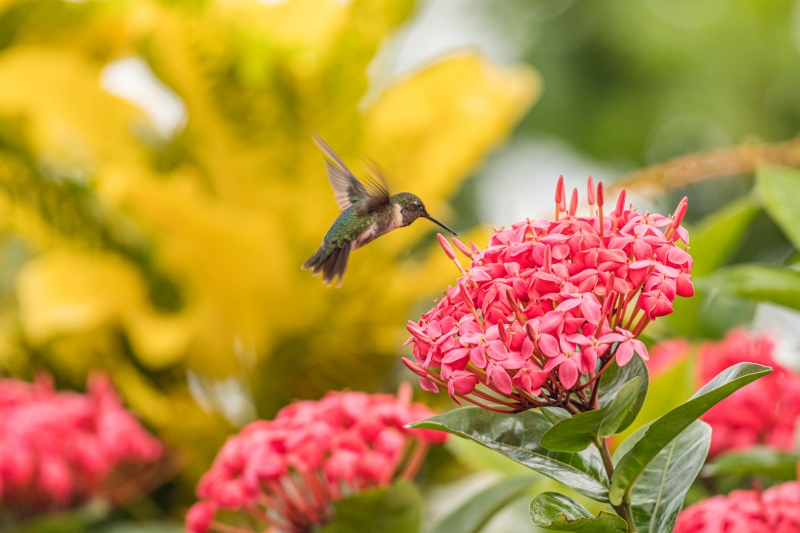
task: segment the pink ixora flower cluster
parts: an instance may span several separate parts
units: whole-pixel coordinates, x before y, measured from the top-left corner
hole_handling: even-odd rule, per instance
[[[698,503],[682,511],[678,517],[674,533],[800,533],[800,482],[789,482],[769,488],[762,492],[755,490],[735,490],[727,496],[718,495]]]
[[[188,511],[185,529],[190,533],[203,533],[211,529],[224,533],[231,531],[252,531],[254,521],[276,533],[304,533],[331,519],[334,501],[370,488],[390,485],[398,471],[403,479],[411,479],[421,464],[430,444],[440,443],[447,437],[445,433],[404,428],[408,424],[428,417],[434,414],[424,405],[411,402],[411,389],[406,383],[397,396],[356,392],[331,392],[319,401],[301,401],[282,409],[273,421],[257,421],[247,426],[237,435],[229,439],[220,451],[212,467],[202,478],[196,491],[201,500]],[[217,511],[234,511],[232,518],[241,518],[238,527],[215,519]]]
[[[408,322],[415,361],[403,360],[419,376],[422,387],[434,392],[443,385],[458,404],[461,398],[495,411],[513,412],[544,405],[560,405],[568,409],[589,410],[596,401],[597,379],[613,358],[620,366],[629,362],[635,352],[647,360],[647,349],[637,337],[649,322],[671,313],[674,297],[694,295],[691,277],[692,259],[684,247],[690,238],[681,224],[688,203],[684,197],[672,218],[625,208],[626,191],[622,190],[613,212],[604,215],[604,195],[602,182],[596,191],[590,177],[587,184],[589,216],[577,216],[578,192],[574,189],[568,210],[562,177],[556,189],[556,211],[554,220],[525,220],[494,232],[486,249],[470,248],[453,238],[454,245],[472,260],[467,271],[461,266],[451,245],[440,235],[440,241],[446,253],[463,272],[456,285],[448,288],[441,300],[417,322]],[[481,382],[489,391],[476,388]]]
[[[800,377],[793,371],[779,364],[774,358],[775,342],[767,335],[754,335],[742,330],[731,330],[723,341],[700,344],[699,381],[706,382],[728,367],[741,362],[752,362],[772,367],[772,373],[741,389],[710,410],[702,417],[713,428],[710,456],[728,449],[737,449],[762,444],[789,451],[794,448],[796,427],[800,412]]]
[[[131,414],[123,408],[107,376],[98,374],[90,377],[87,394],[71,392],[56,392],[49,376],[42,375],[33,383],[10,379],[0,380],[0,516],[7,512],[12,518],[24,518],[77,506],[96,496],[102,490],[104,482],[120,468],[157,461],[164,453],[160,442],[148,434]]]

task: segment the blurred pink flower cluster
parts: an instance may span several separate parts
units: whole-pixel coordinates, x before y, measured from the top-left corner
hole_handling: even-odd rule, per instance
[[[718,495],[694,505],[682,511],[678,517],[674,533],[800,533],[800,482],[789,482],[766,489],[762,492],[754,490],[738,490],[731,492],[728,496]]]
[[[776,362],[774,358],[774,341],[767,335],[752,335],[742,330],[731,330],[723,341],[702,343],[700,347],[699,378],[703,384],[728,367],[741,362],[751,362],[773,367],[772,373],[741,389],[707,412],[702,418],[713,428],[710,456],[725,450],[744,448],[759,444],[763,444],[784,450],[793,449],[796,423],[800,414],[800,376]]]
[[[443,385],[457,403],[462,398],[483,407],[498,410],[482,400],[516,411],[564,402],[565,393],[586,388],[598,377],[597,362],[599,358],[604,370],[612,359],[624,366],[636,353],[647,360],[647,349],[637,338],[649,322],[672,312],[675,297],[694,295],[691,277],[692,259],[682,245],[689,241],[688,232],[680,225],[688,204],[684,197],[672,218],[625,208],[626,193],[623,189],[611,214],[605,214],[602,182],[595,191],[591,178],[587,185],[589,216],[577,216],[578,194],[574,189],[568,210],[562,177],[557,185],[555,220],[525,220],[494,232],[486,249],[470,248],[453,238],[454,245],[472,260],[468,270],[462,268],[451,245],[440,235],[440,244],[463,272],[455,287],[449,287],[440,301],[417,322],[408,322],[415,361],[403,360],[419,376],[423,389],[436,392]],[[504,400],[475,388],[481,382]]]
[[[106,479],[119,467],[132,463],[149,463],[157,460],[164,454],[160,442],[148,434],[131,414],[124,409],[107,376],[97,374],[90,377],[87,394],[56,392],[50,377],[41,375],[32,383],[11,379],[0,380],[0,510],[19,518],[75,507],[97,495]]]
[[[217,510],[241,511],[269,528],[286,533],[304,532],[331,519],[332,502],[372,487],[389,485],[402,466],[401,478],[411,479],[424,459],[429,445],[444,442],[446,434],[433,431],[406,429],[405,425],[432,416],[432,412],[422,404],[411,402],[411,388],[404,385],[398,396],[355,392],[330,392],[320,401],[302,401],[283,408],[273,421],[257,421],[247,426],[237,435],[229,439],[217,455],[212,467],[202,478],[197,489],[199,501],[187,513],[186,528],[189,533],[202,533],[210,529],[229,531],[232,526],[213,520]]]

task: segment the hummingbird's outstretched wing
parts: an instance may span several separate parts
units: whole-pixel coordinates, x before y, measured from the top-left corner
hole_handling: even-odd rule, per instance
[[[385,178],[379,166],[372,160],[372,159],[366,158],[369,175],[365,180],[364,186],[368,193],[368,197],[356,204],[356,214],[363,214],[381,206],[385,206],[391,204],[391,194]]]
[[[314,142],[324,152],[326,169],[330,184],[334,190],[335,200],[342,211],[355,204],[358,214],[362,214],[382,205],[388,205],[390,201],[390,193],[380,171],[368,180],[366,186],[360,181],[353,174],[325,141],[315,133],[312,133]]]

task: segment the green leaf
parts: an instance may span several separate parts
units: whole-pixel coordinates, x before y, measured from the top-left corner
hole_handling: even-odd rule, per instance
[[[656,420],[644,431],[639,440],[621,457],[612,477],[609,498],[612,504],[617,505],[621,503],[626,492],[630,490],[649,463],[676,437],[696,419],[716,404],[740,388],[771,372],[770,367],[749,363],[740,363],[722,372],[697,392],[690,400]]]
[[[691,233],[691,253],[693,261],[692,274],[694,278],[702,277],[711,273],[725,263],[731,253],[739,243],[744,232],[750,225],[759,213],[761,209],[751,194],[739,201],[730,204],[704,218]]]
[[[577,502],[562,494],[554,492],[543,492],[535,497],[530,506],[531,520],[537,526],[548,530],[561,531],[595,533],[628,533],[627,523],[617,515],[609,512],[602,512],[596,517]]]
[[[404,481],[400,481],[385,489],[371,489],[339,501],[335,503],[335,515],[332,521],[316,533],[415,533],[419,531],[421,515],[422,498],[414,485]]]
[[[545,417],[553,424],[557,424],[563,420],[571,419],[572,415],[568,411],[562,408],[558,407],[541,407],[540,410]]]
[[[640,377],[636,376],[621,388],[614,398],[603,408],[593,411],[577,414],[571,418],[558,422],[542,436],[540,442],[542,446],[553,451],[572,452],[578,452],[588,447],[591,443],[603,438],[616,434],[623,422],[627,419],[630,409],[638,400],[642,382]]]
[[[756,174],[756,181],[763,200],[764,207],[771,217],[790,241],[794,244],[796,248],[800,249],[800,213],[798,209],[800,202],[800,171],[788,168],[766,167],[760,167]]]
[[[800,310],[800,272],[784,267],[776,267],[754,264],[746,264],[722,269],[702,280],[698,280],[698,284],[703,287],[715,288],[737,296],[763,302],[770,302],[787,307]]]
[[[175,523],[148,521],[144,522],[124,521],[113,521],[100,527],[99,529],[93,528],[92,531],[96,533],[180,533],[186,530],[183,524]]]
[[[635,377],[639,377],[641,381],[641,386],[635,401],[629,410],[627,416],[618,429],[617,433],[625,430],[633,423],[645,402],[649,386],[649,374],[645,363],[637,354],[622,368],[614,361],[611,367],[606,370],[600,380],[598,395],[599,406],[603,408],[614,398],[621,388]]]
[[[634,485],[631,496],[633,517],[639,533],[656,533],[672,531],[688,490],[702,467],[710,445],[711,427],[703,421],[695,421],[664,448],[657,455],[646,467]]]
[[[565,484],[584,496],[607,503],[607,481],[602,461],[597,450],[593,446],[579,453],[554,452],[540,446],[540,437],[554,425],[541,413],[532,410],[514,415],[497,413],[477,407],[463,407],[410,425],[410,427],[445,431],[472,440],[540,473]]]
[[[788,481],[797,479],[797,465],[800,460],[800,454],[783,452],[767,447],[754,447],[739,451],[732,451],[719,455],[703,469],[703,476],[735,475],[740,476],[747,476],[764,475],[778,481]]]
[[[479,492],[439,522],[430,533],[476,533],[503,507],[537,482],[537,478],[528,475],[510,477]]]

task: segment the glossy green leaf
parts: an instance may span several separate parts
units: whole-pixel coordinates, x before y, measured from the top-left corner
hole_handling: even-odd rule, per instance
[[[727,452],[715,457],[711,463],[706,465],[703,469],[703,476],[735,475],[740,476],[748,476],[763,475],[778,481],[788,481],[797,479],[797,465],[800,460],[800,454],[784,452],[766,447],[752,447],[744,450]]]
[[[530,506],[531,520],[537,526],[548,530],[557,531],[596,533],[624,533],[628,532],[627,523],[614,513],[604,511],[595,516],[574,500],[562,494],[554,492],[543,492],[535,497]]]
[[[800,249],[800,212],[798,208],[800,204],[800,172],[796,169],[772,167],[760,167],[756,174],[756,181],[763,200],[763,206],[789,240],[793,243],[796,248]]]
[[[800,272],[788,268],[754,264],[747,264],[721,269],[712,275],[698,281],[702,287],[715,288],[733,295],[758,301],[769,302],[800,310]]]
[[[563,420],[567,420],[573,416],[566,410],[562,408],[558,407],[542,407],[538,410],[540,410],[545,417],[553,424],[557,424]]]
[[[445,431],[477,442],[508,457],[513,460],[566,485],[583,495],[602,502],[608,502],[606,475],[598,452],[593,446],[579,453],[554,452],[539,445],[541,436],[554,425],[541,413],[532,410],[514,415],[497,413],[477,407],[463,407],[413,424],[409,427]]]
[[[647,466],[636,481],[631,494],[633,517],[639,533],[653,533],[668,532],[673,530],[677,516],[681,509],[687,492],[703,465],[710,445],[711,427],[703,421],[696,420],[684,430],[665,447],[656,456]]]
[[[700,416],[716,404],[740,388],[771,372],[770,367],[749,363],[740,363],[729,368],[719,374],[696,393],[690,400],[653,422],[641,436],[620,459],[612,477],[609,498],[612,504],[618,505],[622,502],[624,494],[629,491],[650,462],[676,437]]]
[[[372,489],[341,500],[335,503],[335,515],[332,521],[316,533],[415,533],[419,531],[421,517],[422,499],[417,489],[413,484],[404,481],[400,481],[385,489]]]
[[[598,395],[599,406],[602,408],[608,405],[611,399],[615,397],[621,388],[635,377],[640,377],[641,385],[636,399],[630,408],[626,417],[618,429],[617,433],[625,430],[633,423],[645,402],[649,386],[649,374],[645,363],[637,354],[625,365],[621,367],[614,361],[611,366],[604,373],[600,380]]]
[[[430,533],[476,533],[502,508],[536,483],[537,478],[527,475],[507,478],[479,492],[436,524]]]
[[[616,395],[608,402],[606,406],[597,410],[576,414],[572,418],[563,420],[556,424],[543,435],[540,441],[541,445],[550,450],[566,452],[578,452],[585,449],[594,441],[616,434],[623,423],[627,418],[632,406],[638,401],[642,380],[639,376],[635,376],[628,383],[621,387]]]

